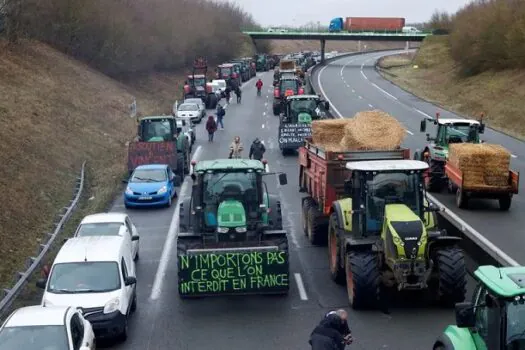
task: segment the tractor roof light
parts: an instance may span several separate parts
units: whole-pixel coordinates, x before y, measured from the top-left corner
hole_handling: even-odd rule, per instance
[[[192,166],[194,166],[198,163],[197,162],[196,160],[192,160],[191,163]]]

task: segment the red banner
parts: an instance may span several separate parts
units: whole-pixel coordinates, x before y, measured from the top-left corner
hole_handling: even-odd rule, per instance
[[[171,141],[167,142],[130,142],[128,149],[128,170],[133,171],[138,165],[153,164],[168,164],[175,171],[177,167],[177,151],[176,142]]]

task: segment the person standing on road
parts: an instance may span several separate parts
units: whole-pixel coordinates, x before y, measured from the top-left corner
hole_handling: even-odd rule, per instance
[[[241,97],[242,93],[240,88],[238,87],[236,87],[235,92],[237,100],[237,103],[241,103]]]
[[[261,96],[261,91],[263,84],[262,79],[261,81],[260,77],[256,83],[257,92],[257,96]]]
[[[215,119],[211,114],[208,118],[206,125],[206,129],[208,132],[209,139],[208,140],[209,142],[213,142],[214,134],[216,132],[217,128],[217,122],[216,124]]]
[[[340,308],[339,310],[330,312],[324,317],[316,328],[312,331],[309,342],[312,350],[344,350],[346,346],[352,343],[353,341],[347,321],[348,315],[346,311]]]
[[[230,103],[231,91],[232,90],[229,84],[226,87],[224,92],[225,94],[226,103],[228,104]]]
[[[223,119],[225,115],[225,110],[221,104],[218,104],[217,107],[217,126],[219,125],[221,126],[221,130],[224,130]]]
[[[230,146],[230,151],[229,158],[241,158],[241,153],[243,150],[243,146],[240,140],[240,137],[236,135],[233,141]]]
[[[266,150],[264,144],[258,139],[260,138],[256,138],[253,142],[250,148],[249,158],[261,161]]]

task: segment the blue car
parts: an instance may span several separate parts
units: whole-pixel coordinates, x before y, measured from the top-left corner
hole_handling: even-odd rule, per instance
[[[156,206],[165,206],[170,207],[172,203],[172,199],[177,196],[175,189],[176,176],[170,167],[164,164],[150,164],[138,166],[133,172],[127,183],[128,184],[124,194],[124,203],[126,208]]]

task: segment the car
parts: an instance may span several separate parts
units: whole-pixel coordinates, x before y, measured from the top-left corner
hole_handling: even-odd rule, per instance
[[[190,121],[192,123],[199,123],[202,119],[202,111],[197,103],[183,103],[178,106],[176,102],[175,111],[175,117],[178,119]]]
[[[139,166],[135,169],[127,182],[128,183],[124,195],[124,203],[126,208],[150,206],[164,206],[171,207],[173,198],[176,196],[175,183],[175,175],[170,166],[163,164],[149,164]]]
[[[128,324],[131,314],[137,309],[137,302],[136,285],[137,281],[135,265],[128,244],[124,237],[114,236],[91,236],[71,238],[65,242],[59,251],[47,276],[38,280],[35,285],[44,290],[41,302],[43,307],[56,306],[74,306],[82,308],[84,317],[90,322],[97,339],[119,338],[126,341],[128,334]]]
[[[132,250],[131,253],[135,262],[139,257],[139,232],[127,213],[98,213],[90,215],[84,217],[78,226],[73,236],[74,237],[97,236],[119,236],[129,238]]]
[[[190,126],[190,123],[186,123],[186,121],[181,119],[176,119],[176,124],[177,128],[180,128],[182,133],[187,139],[190,146],[190,152],[191,152],[193,144],[194,144],[196,138],[194,130],[192,126]]]
[[[194,103],[198,105],[201,112],[200,122],[203,118],[207,117],[206,116],[206,107],[202,99],[198,98],[188,98],[184,100],[184,103]]]
[[[54,306],[44,307],[40,305],[36,305],[19,308],[12,312],[0,328],[0,349],[41,350],[87,350],[96,349],[96,339],[91,324],[84,318],[81,310],[75,307],[69,306]]]
[[[219,91],[221,97],[224,97],[224,94],[227,84],[226,80],[222,79],[215,79],[217,80],[212,80],[212,84],[216,90],[217,91]]]

